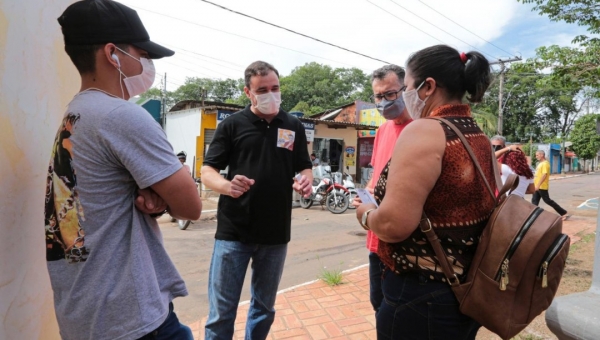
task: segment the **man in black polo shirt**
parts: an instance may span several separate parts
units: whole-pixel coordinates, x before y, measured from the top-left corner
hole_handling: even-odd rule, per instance
[[[246,339],[265,339],[274,320],[274,305],[287,251],[287,244],[290,240],[292,194],[294,190],[306,196],[310,195],[313,177],[304,128],[299,119],[279,109],[281,101],[278,71],[272,65],[258,60],[245,69],[245,94],[251,101],[251,105],[227,118],[218,126],[201,170],[203,184],[220,194],[217,217],[217,228],[208,284],[209,314],[205,329],[205,339],[232,339],[237,308],[248,263],[252,259],[251,301],[246,323]],[[228,166],[229,170],[225,179],[218,172]],[[296,179],[296,173],[302,175]]]

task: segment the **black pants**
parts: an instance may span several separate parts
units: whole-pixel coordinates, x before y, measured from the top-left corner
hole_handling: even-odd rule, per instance
[[[559,206],[556,202],[552,200],[549,196],[548,190],[540,189],[533,194],[532,199],[532,204],[537,205],[535,206],[539,205],[540,198],[548,205],[552,207],[558,214],[562,216],[568,213],[567,212],[564,208],[563,208]]]

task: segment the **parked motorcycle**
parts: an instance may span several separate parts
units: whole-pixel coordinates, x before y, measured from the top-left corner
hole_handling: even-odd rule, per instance
[[[357,195],[356,189],[351,175],[345,172],[343,174],[344,178],[343,179],[342,184],[348,191],[347,193],[349,201],[351,203]],[[351,204],[350,204],[348,209],[355,209],[356,207]]]
[[[322,170],[331,177],[324,177],[320,179],[316,178],[313,180],[312,193],[308,198],[300,197],[300,206],[305,209],[311,208],[314,202],[320,203],[321,207],[326,206],[329,211],[335,214],[340,214],[344,212],[348,209],[350,201],[349,200],[349,192],[343,185],[336,182],[330,171],[326,170]]]
[[[340,183],[348,190],[344,193],[348,196],[349,202],[349,209],[354,209],[357,207],[352,206],[352,202],[354,198],[357,194],[353,180],[351,175],[345,172],[344,173],[336,172],[331,175],[335,180],[336,183]]]

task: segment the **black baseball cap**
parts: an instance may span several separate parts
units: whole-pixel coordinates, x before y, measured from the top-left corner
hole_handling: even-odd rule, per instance
[[[112,43],[117,44],[130,44],[147,52],[150,58],[155,59],[174,55],[174,51],[152,42],[143,24],[136,11],[118,2],[110,0],[83,0],[74,3],[68,7],[58,19],[64,36],[65,45],[88,45]]]

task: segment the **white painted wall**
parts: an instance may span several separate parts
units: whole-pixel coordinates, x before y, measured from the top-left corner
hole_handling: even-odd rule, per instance
[[[53,307],[53,299],[46,267],[43,213],[46,177],[52,142],[67,104],[80,87],[78,74],[64,51],[61,30],[56,19],[73,0],[0,0],[0,78],[0,193],[0,230],[2,234],[0,243],[0,339],[60,339]]]
[[[192,167],[193,158],[196,154],[196,145],[197,137],[200,136],[201,112],[201,108],[196,108],[194,109],[184,110],[173,112],[168,112],[166,120],[166,135],[175,152],[185,151],[188,155],[186,163]]]
[[[344,129],[339,129],[329,128],[323,124],[319,124],[315,126],[315,133],[314,138],[319,138],[340,139],[344,140],[344,148],[348,146],[358,147],[357,143],[358,139],[357,130],[349,127]],[[344,158],[343,171],[348,172],[352,175],[355,175],[356,171],[356,166],[351,166],[348,171],[345,168],[345,160]],[[312,152],[312,144],[309,148],[309,152]],[[359,161],[357,157],[356,162]]]

